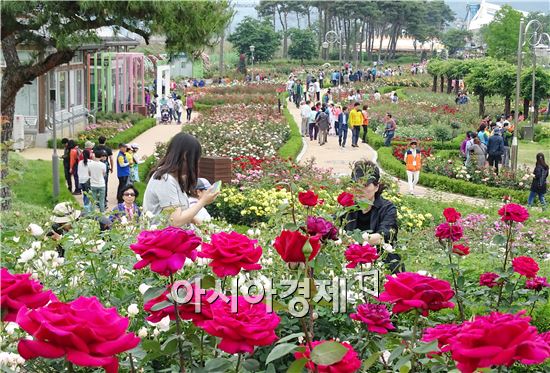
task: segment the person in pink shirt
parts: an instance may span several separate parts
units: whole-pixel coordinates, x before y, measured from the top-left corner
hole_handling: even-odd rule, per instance
[[[186,97],[186,105],[187,119],[188,123],[191,119],[192,109],[193,111],[194,100],[191,94],[192,93],[188,93]]]
[[[331,117],[330,115],[331,121],[331,128],[329,132],[330,135],[338,135],[338,119],[340,112],[341,114],[341,109],[339,105],[330,104],[331,110]]]

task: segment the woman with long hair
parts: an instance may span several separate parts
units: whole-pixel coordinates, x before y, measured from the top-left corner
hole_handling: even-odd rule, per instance
[[[534,178],[532,182],[530,190],[530,194],[528,198],[528,205],[532,206],[536,197],[537,195],[544,211],[546,208],[546,202],[544,196],[547,191],[547,180],[549,173],[549,166],[546,164],[544,154],[539,152],[536,156],[536,165],[533,174],[534,174]]]
[[[89,161],[91,157],[90,151],[86,148],[82,153],[83,159],[78,162],[77,171],[77,176],[79,183],[79,188],[82,192],[83,198],[83,203],[84,211],[87,213],[91,212],[91,205],[89,197],[90,187],[90,172],[88,166]]]
[[[195,215],[205,206],[213,202],[219,193],[209,188],[194,205],[190,206],[188,197],[192,192],[197,183],[199,162],[202,150],[201,146],[197,139],[190,134],[180,133],[173,137],[169,144],[165,155],[151,171],[144,197],[143,205],[144,211],[149,212],[156,216],[163,212],[168,212],[170,225],[181,226],[194,222]]]

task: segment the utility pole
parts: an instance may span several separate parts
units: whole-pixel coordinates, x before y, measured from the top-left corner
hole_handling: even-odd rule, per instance
[[[513,171],[517,171],[518,149],[518,141],[517,137],[518,125],[519,110],[520,90],[521,80],[522,58],[523,36],[524,36],[525,24],[523,18],[520,22],[520,26],[518,42],[517,57],[517,63],[516,86],[515,100],[514,117],[514,128],[511,151],[511,166]]]

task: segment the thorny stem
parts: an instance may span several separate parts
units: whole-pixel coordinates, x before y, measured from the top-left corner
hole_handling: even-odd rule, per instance
[[[131,353],[129,353],[129,355],[130,369],[131,373],[135,373],[136,372],[135,369],[133,359],[133,357]]]
[[[453,267],[452,256],[451,252],[449,250],[448,253],[449,260],[452,276],[454,287],[456,294],[456,298],[458,305],[460,317],[462,322],[464,322],[465,318],[462,302],[459,295],[459,290],[456,275]]]
[[[240,372],[239,371],[240,364],[242,355],[243,354],[239,353],[238,356],[235,372],[236,373]]]
[[[415,311],[415,316],[412,330],[411,341],[411,351],[416,345],[417,341],[417,337],[418,323],[420,316],[420,314],[418,310]],[[416,372],[416,362],[417,358],[416,353],[412,352],[411,365],[411,372]]]
[[[508,224],[507,237],[506,241],[505,256],[503,266],[503,272],[505,272],[508,258],[511,253],[511,245],[512,227],[512,223],[511,220]],[[496,309],[498,312],[502,297],[504,285],[502,284],[499,289],[499,292],[497,300]]]

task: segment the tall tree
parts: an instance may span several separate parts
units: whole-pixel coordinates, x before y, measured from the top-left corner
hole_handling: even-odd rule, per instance
[[[442,34],[441,41],[448,51],[450,56],[454,56],[457,52],[465,47],[467,42],[473,37],[472,33],[467,30],[455,29],[451,29],[446,32]]]
[[[312,31],[308,30],[302,30],[294,28],[289,31],[290,33],[291,44],[288,52],[290,57],[296,59],[300,59],[303,64],[303,59],[310,60],[315,56],[317,52],[317,48],[315,39],[315,35]]]
[[[99,41],[96,30],[105,26],[122,27],[143,37],[147,43],[153,33],[165,34],[166,38],[166,48],[170,53],[185,52],[190,55],[197,54],[206,46],[211,45],[211,40],[225,28],[232,15],[232,10],[226,0],[215,1],[181,1],[159,2],[113,1],[4,1],[0,7],[2,51],[6,64],[2,77],[1,100],[0,104],[3,121],[1,132],[2,143],[0,181],[2,185],[0,191],[0,208],[4,209],[9,207],[9,190],[4,182],[7,175],[8,149],[6,142],[11,140],[12,134],[15,99],[18,91],[28,82],[69,61],[74,57],[75,53],[83,44]],[[24,47],[35,49],[30,61],[21,62],[17,50]]]
[[[254,55],[254,61],[267,61],[273,58],[274,54],[279,47],[281,38],[280,34],[274,30],[269,20],[259,20],[249,17],[245,17],[238,25],[234,32],[227,39],[241,54],[245,54],[251,57],[250,47],[252,44],[255,48]]]
[[[496,13],[493,21],[481,29],[481,34],[487,46],[487,54],[492,57],[499,59],[505,60],[512,63],[517,63],[517,52],[519,32],[520,22],[522,15],[519,11],[514,10],[511,6],[505,5]]]

